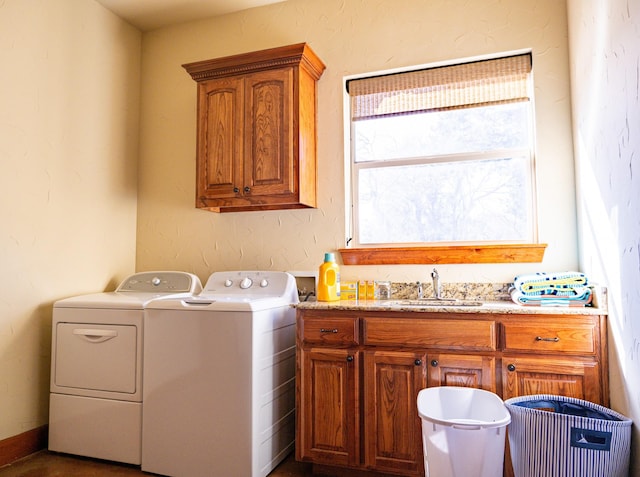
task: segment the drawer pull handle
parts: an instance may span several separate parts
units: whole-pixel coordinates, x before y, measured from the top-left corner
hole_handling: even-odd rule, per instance
[[[551,338],[547,338],[539,336],[536,336],[535,340],[538,341],[555,342],[559,342],[561,338],[557,337]]]
[[[515,371],[516,370],[516,366],[513,364],[508,364],[507,369],[511,372]]]
[[[421,366],[422,364],[422,360],[420,359],[415,359],[414,364],[417,366]]]
[[[348,362],[352,362],[354,359],[354,357],[350,355],[348,357],[347,355],[346,361]]]
[[[321,328],[320,331],[322,333],[338,333],[338,329],[337,328],[329,329],[325,328]]]
[[[437,367],[439,363],[438,364],[438,360],[433,359],[430,364],[431,364],[432,367]]]
[[[94,343],[101,343],[109,340],[118,336],[118,332],[114,330],[88,329],[74,329],[72,334],[79,336],[88,341]]]

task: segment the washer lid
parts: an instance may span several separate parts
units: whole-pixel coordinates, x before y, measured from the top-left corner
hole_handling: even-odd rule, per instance
[[[214,298],[203,296],[187,296],[182,298],[163,298],[150,302],[146,309],[149,310],[172,310],[195,311],[221,312],[232,311],[241,311],[252,312],[292,306],[292,302],[281,297],[273,297],[245,299],[239,299],[236,297],[218,297]]]

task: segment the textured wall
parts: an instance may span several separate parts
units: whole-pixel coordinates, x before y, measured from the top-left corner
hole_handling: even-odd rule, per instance
[[[91,0],[5,0],[0,3],[0,106],[0,440],[47,424],[52,302],[68,296],[110,288],[135,268],[136,170],[141,34]]]
[[[151,31],[143,36],[143,72],[137,269],[170,268],[190,270],[204,279],[214,270],[245,269],[316,270],[326,252],[344,246],[344,199],[343,76],[532,47],[534,56],[540,221],[540,240],[549,244],[544,264],[478,265],[439,266],[442,281],[508,282],[519,272],[577,268],[574,172],[571,134],[567,36],[565,2],[554,0],[522,0],[511,2],[484,0],[292,0],[221,17]],[[217,214],[195,209],[196,85],[180,64],[304,41],[308,42],[328,66],[319,84],[318,139],[319,209],[312,210],[256,212]],[[390,279],[394,281],[427,280],[430,269],[426,266],[392,266],[384,267],[342,267],[343,278]]]
[[[575,147],[579,196],[579,213],[581,252],[580,258],[583,270],[609,287],[609,351],[611,371],[611,407],[634,420],[634,466],[631,475],[640,475],[640,433],[637,426],[640,421],[640,91],[640,2],[623,0],[570,0],[568,4]]]

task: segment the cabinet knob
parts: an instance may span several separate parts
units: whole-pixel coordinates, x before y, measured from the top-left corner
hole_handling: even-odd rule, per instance
[[[437,360],[433,359],[430,363],[432,367],[437,367],[438,365],[439,364]]]
[[[516,370],[516,366],[513,364],[508,364],[507,369],[512,372]]]
[[[234,187],[233,190],[234,193],[238,193],[239,192],[239,188],[238,187]]]
[[[244,188],[244,192],[247,193],[249,193],[251,189],[249,188],[251,187],[245,186]]]
[[[354,359],[354,357],[350,355],[349,356],[348,355],[346,359],[347,361],[348,362],[352,362]]]
[[[414,363],[417,367],[418,366],[422,365],[422,360],[420,359],[415,359]]]

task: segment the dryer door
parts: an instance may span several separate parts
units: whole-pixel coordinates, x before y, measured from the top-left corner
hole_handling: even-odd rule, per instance
[[[132,394],[136,392],[137,334],[137,327],[133,325],[119,325],[72,323],[60,322],[56,326],[55,356],[56,354],[53,382],[57,387],[69,388],[69,393],[76,394],[82,390],[106,391]]]

